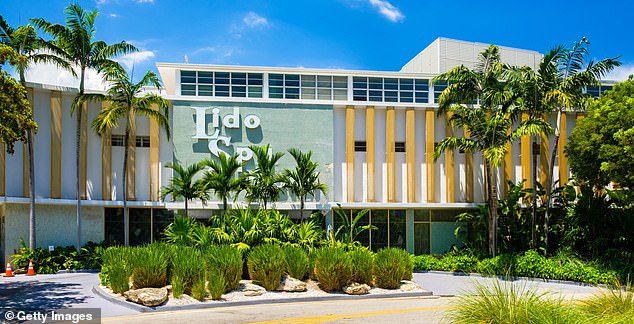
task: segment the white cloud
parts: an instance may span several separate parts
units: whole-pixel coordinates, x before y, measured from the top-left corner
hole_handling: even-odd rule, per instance
[[[153,4],[154,2],[154,0],[136,0],[137,3],[148,3]]]
[[[111,18],[116,18],[121,17],[117,14],[115,13],[111,13],[106,15]]]
[[[216,48],[214,47],[208,46],[210,47],[205,47],[197,49],[191,53],[193,54],[191,55],[197,55],[203,53],[211,52],[215,52],[216,50]]]
[[[387,0],[369,0],[369,3],[379,11],[379,13],[389,20],[393,22],[397,22],[402,21],[405,17],[400,10],[393,5]]]
[[[27,81],[37,83],[77,88],[79,87],[79,79],[73,76],[69,71],[61,70],[52,64],[37,64],[39,65],[34,65],[26,72],[25,76]],[[86,72],[84,81],[85,89],[105,91],[107,88],[103,81],[102,77],[95,70],[89,69]]]
[[[144,62],[149,60],[155,57],[154,52],[145,50],[143,51],[135,52],[127,54],[115,59],[118,62],[123,65],[129,70],[136,64]]]
[[[605,80],[620,81],[624,81],[628,79],[629,75],[634,75],[634,64],[626,64],[628,65],[623,65],[616,68],[606,75],[603,79]]]
[[[243,21],[246,26],[253,27],[268,26],[269,24],[268,20],[266,18],[261,16],[254,12],[249,12],[243,17]]]

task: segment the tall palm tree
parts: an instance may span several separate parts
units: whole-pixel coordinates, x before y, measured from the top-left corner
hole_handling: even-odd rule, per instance
[[[31,64],[46,63],[51,63],[63,69],[72,71],[71,65],[62,58],[63,54],[59,49],[50,42],[44,40],[38,36],[34,27],[30,25],[22,26],[16,29],[10,26],[2,16],[0,16],[0,43],[4,44],[10,47],[15,51],[25,57],[25,60],[13,65],[18,73],[20,84],[26,88],[26,82],[25,73]],[[27,128],[27,147],[29,163],[29,188],[30,193],[29,232],[29,249],[36,249],[36,228],[35,205],[35,176],[33,142],[33,133],[38,128]]]
[[[306,197],[310,195],[314,196],[318,191],[326,195],[327,187],[325,184],[320,182],[319,177],[320,173],[317,171],[318,163],[313,161],[312,160],[312,151],[304,153],[297,149],[293,148],[288,150],[289,154],[293,157],[296,163],[296,167],[292,170],[286,169],[283,172],[285,182],[284,187],[294,195],[300,199],[300,219],[303,223],[303,214]]]
[[[270,146],[267,144],[263,146],[257,146],[253,145],[248,147],[253,151],[257,164],[256,169],[248,173],[249,185],[247,188],[247,199],[262,201],[265,210],[267,208],[267,203],[272,202],[278,199],[281,192],[281,186],[283,182],[283,177],[275,171],[275,165],[283,156],[284,152],[269,153]]]
[[[104,80],[110,85],[106,94],[85,94],[76,100],[79,105],[87,101],[106,101],[111,104],[103,108],[93,121],[92,125],[99,137],[117,127],[122,119],[125,124],[123,171],[122,175],[123,187],[124,219],[124,245],[129,246],[129,215],[127,205],[127,183],[128,145],[131,122],[137,116],[146,116],[154,121],[166,131],[167,139],[171,138],[168,117],[169,102],[158,94],[144,92],[144,86],[152,86],[160,90],[161,84],[159,78],[154,72],[148,71],[139,82],[134,83],[126,71],[119,67],[113,66],[106,71]],[[154,105],[160,110],[154,110]]]
[[[210,170],[205,172],[202,179],[202,190],[205,194],[208,190],[213,190],[215,196],[222,200],[223,204],[223,217],[226,213],[228,208],[228,199],[232,194],[236,195],[245,188],[247,181],[246,177],[236,175],[242,164],[238,162],[238,156],[235,154],[228,156],[221,152],[218,157],[218,160],[206,159],[200,162],[203,165],[210,168]]]
[[[535,101],[541,100],[540,104],[549,115],[556,112],[556,121],[553,128],[554,135],[551,147],[549,168],[546,182],[546,210],[544,222],[545,252],[548,253],[549,237],[549,223],[552,201],[554,165],[559,145],[561,115],[567,111],[575,109],[584,110],[587,106],[591,97],[582,91],[586,88],[600,85],[599,80],[614,68],[621,65],[618,57],[604,59],[600,61],[588,60],[590,42],[584,37],[570,48],[560,46],[554,49],[546,56],[538,74],[543,74],[544,81],[542,96]],[[546,62],[546,58],[551,59]]]
[[[53,44],[64,51],[66,60],[78,71],[79,79],[79,91],[71,107],[71,115],[76,110],[76,169],[77,229],[77,248],[80,253],[81,239],[81,199],[80,168],[80,152],[82,109],[77,109],[80,105],[78,99],[85,94],[84,84],[86,69],[95,69],[100,72],[116,63],[110,58],[137,50],[134,46],[124,41],[115,44],[109,45],[102,41],[94,41],[95,30],[95,21],[98,14],[98,10],[85,11],[80,5],[75,3],[65,8],[65,25],[51,23],[42,18],[34,18],[30,21],[37,27],[54,37]]]
[[[434,158],[437,159],[446,149],[453,150],[457,149],[467,152],[478,151],[482,153],[485,167],[485,181],[488,209],[488,251],[491,256],[495,256],[496,252],[498,198],[497,193],[497,175],[509,143],[524,135],[537,133],[541,130],[539,121],[532,120],[522,121],[516,129],[512,129],[514,122],[518,120],[522,95],[518,88],[519,81],[506,65],[501,63],[498,47],[492,45],[479,55],[479,60],[474,70],[462,66],[458,66],[436,77],[434,81],[445,80],[450,84],[439,97],[439,113],[452,112],[448,122],[455,127],[469,132],[469,138],[451,136],[442,140],[435,149]]]
[[[195,163],[185,167],[177,163],[166,162],[165,167],[172,169],[174,173],[169,182],[169,186],[164,186],[161,190],[160,196],[163,201],[169,196],[171,196],[173,201],[177,199],[184,199],[185,205],[185,216],[188,217],[188,201],[198,198],[201,198],[200,180],[194,180],[197,174],[204,169],[205,166],[201,163]]]

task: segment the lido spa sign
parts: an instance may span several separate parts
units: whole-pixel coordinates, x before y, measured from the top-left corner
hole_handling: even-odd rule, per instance
[[[231,146],[231,137],[224,135],[220,135],[220,128],[221,124],[225,129],[240,129],[240,115],[239,108],[234,107],[232,113],[226,115],[221,118],[219,108],[203,107],[191,107],[195,111],[196,121],[196,131],[192,139],[208,139],[208,150],[214,155],[218,157],[220,152],[230,155],[231,154],[219,148],[217,143],[222,142],[227,147]],[[239,163],[252,159],[253,153],[248,147],[240,146],[236,146],[235,151]],[[246,129],[257,129],[260,125],[260,117],[251,114],[244,116],[242,123]],[[206,115],[210,109],[212,118],[211,123],[206,123]],[[213,131],[212,135],[208,134],[208,125],[212,125]]]

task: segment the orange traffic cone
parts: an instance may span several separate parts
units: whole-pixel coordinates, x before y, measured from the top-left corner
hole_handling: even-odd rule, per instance
[[[11,262],[8,262],[6,268],[5,277],[12,277],[14,276],[13,273],[10,263]]]
[[[28,276],[32,276],[35,275],[34,267],[33,266],[32,261],[29,261],[29,263],[28,270],[26,275]]]

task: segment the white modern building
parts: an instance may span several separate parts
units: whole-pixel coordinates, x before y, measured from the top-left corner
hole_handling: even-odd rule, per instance
[[[174,210],[183,209],[183,202],[160,201],[158,192],[171,178],[171,170],[162,166],[167,162],[187,164],[215,156],[218,152],[237,153],[247,169],[255,167],[248,145],[270,144],[273,150],[285,152],[289,147],[313,152],[313,157],[320,165],[321,179],[329,188],[328,194],[307,203],[307,209],[324,211],[328,224],[338,225],[330,210],[340,205],[349,213],[370,209],[362,224],[371,223],[379,228],[360,237],[361,241],[375,249],[385,246],[399,246],[416,253],[441,253],[458,243],[453,235],[455,227],[454,216],[483,202],[483,166],[479,154],[448,152],[434,162],[433,146],[449,134],[464,135],[447,127],[443,116],[436,115],[438,97],[447,84],[430,82],[433,77],[461,64],[473,68],[479,53],[489,45],[439,38],[396,72],[157,63],[165,87],[163,94],[171,102],[170,115],[172,139],[168,141],[163,130],[145,118],[136,118],[130,142],[128,197],[131,209],[130,234],[132,245],[158,240],[162,230],[172,219]],[[39,128],[35,139],[37,242],[40,247],[73,245],[76,237],[75,216],[75,123],[69,108],[78,89],[29,83],[29,96]],[[99,137],[89,126],[99,111],[102,104],[92,103],[87,106],[81,133],[80,176],[83,214],[82,241],[123,242],[122,188],[121,177],[123,165],[123,129],[115,129],[109,136]],[[0,255],[6,260],[19,246],[21,238],[28,242],[28,163],[23,145],[18,144],[14,155],[0,152]],[[530,138],[524,138],[511,147],[499,177],[517,182],[530,178],[531,148]],[[500,47],[502,61],[514,65],[536,67],[543,55],[534,51]],[[202,218],[223,207],[219,201],[205,204],[193,203],[191,215]],[[565,155],[560,151],[555,168],[556,180],[567,181],[569,173]],[[296,216],[299,203],[290,197],[283,197],[274,207]],[[562,132],[568,135],[582,114],[569,113],[562,116]],[[545,179],[548,143],[543,137],[539,162],[540,179]],[[294,167],[292,158],[287,154],[280,163],[279,169]],[[586,90],[596,96],[612,86]],[[560,146],[562,151],[567,137],[562,135]]]

